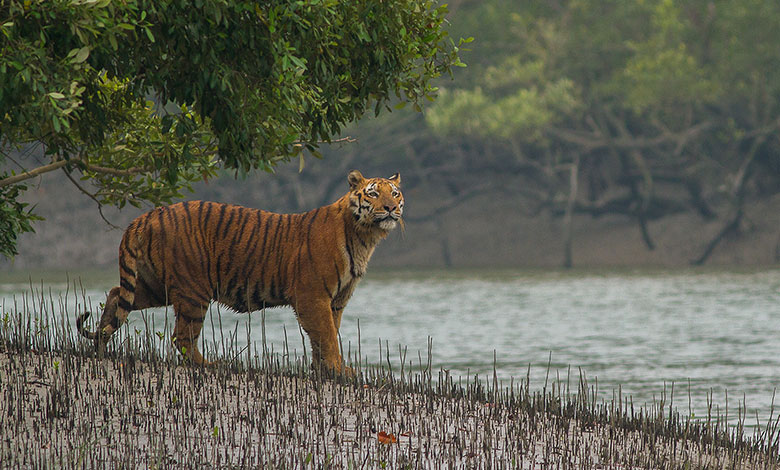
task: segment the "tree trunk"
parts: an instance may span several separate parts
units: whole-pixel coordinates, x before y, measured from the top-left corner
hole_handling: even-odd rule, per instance
[[[733,208],[730,215],[722,228],[707,244],[702,254],[690,263],[694,265],[703,265],[723,238],[729,234],[738,230],[744,211],[745,187],[751,170],[752,164],[760,147],[767,139],[767,135],[761,135],[756,138],[747,155],[736,175],[732,192],[733,204]]]
[[[572,251],[572,214],[577,197],[578,187],[578,178],[580,158],[578,154],[570,166],[569,181],[570,190],[564,217],[564,261],[563,266],[566,268],[573,268]]]

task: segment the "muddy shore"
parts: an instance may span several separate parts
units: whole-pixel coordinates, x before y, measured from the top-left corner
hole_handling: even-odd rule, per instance
[[[581,382],[577,392],[555,384],[542,391],[529,391],[522,382],[501,385],[479,382],[462,384],[440,372],[433,378],[428,370],[402,375],[374,368],[358,379],[332,380],[313,374],[303,365],[283,365],[277,360],[251,366],[225,363],[209,369],[179,365],[175,359],[139,358],[127,350],[107,359],[98,360],[85,351],[36,351],[7,340],[0,342],[0,468],[555,468],[588,469],[615,468],[779,468],[775,434],[767,429],[764,443],[744,436],[741,430],[725,428],[715,416],[706,423],[694,423],[664,410],[635,410],[629,402],[597,403],[588,396],[588,385]]]

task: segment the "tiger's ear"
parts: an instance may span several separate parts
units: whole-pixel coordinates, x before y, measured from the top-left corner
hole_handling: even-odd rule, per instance
[[[355,188],[364,181],[364,178],[360,171],[356,170],[352,170],[348,175],[348,181],[351,188]]]
[[[401,178],[399,173],[396,173],[389,178],[387,179],[389,180],[398,186],[400,186],[401,182]]]

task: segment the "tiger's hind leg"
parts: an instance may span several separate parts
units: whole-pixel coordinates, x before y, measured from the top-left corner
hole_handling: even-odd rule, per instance
[[[200,365],[213,365],[213,363],[205,360],[198,348],[198,339],[200,335],[207,310],[208,305],[208,301],[197,302],[187,301],[183,301],[174,297],[174,307],[176,318],[174,329],[171,339],[174,346],[181,354],[195,364]]]

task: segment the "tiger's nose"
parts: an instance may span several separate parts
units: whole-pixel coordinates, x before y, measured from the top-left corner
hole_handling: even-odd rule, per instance
[[[393,206],[388,205],[384,205],[384,209],[388,212],[393,212],[397,207],[397,205],[391,205]]]

